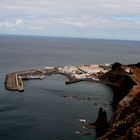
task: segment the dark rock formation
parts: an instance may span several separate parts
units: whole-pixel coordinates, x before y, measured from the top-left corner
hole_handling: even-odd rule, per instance
[[[120,70],[122,65],[120,64],[122,63],[114,62],[116,63],[112,64],[112,71],[116,71]]]
[[[100,108],[99,111],[97,119],[94,123],[87,123],[89,124],[85,126],[88,128],[96,128],[97,136],[98,137],[103,135],[107,130],[109,125],[108,122],[106,111],[102,108]]]

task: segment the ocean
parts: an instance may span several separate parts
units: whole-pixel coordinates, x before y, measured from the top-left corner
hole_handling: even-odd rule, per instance
[[[57,75],[48,76],[42,80],[30,80],[24,82],[25,87],[25,91],[21,93],[7,91],[4,87],[4,81],[6,73],[23,70],[48,66],[80,65],[83,64],[99,64],[119,62],[127,64],[140,62],[140,42],[138,41],[105,40],[101,39],[64,38],[31,36],[20,36],[0,35],[0,140],[67,140],[96,140],[96,132],[94,129],[90,130],[83,128],[86,133],[90,131],[91,135],[87,136],[75,133],[80,130],[81,124],[80,119],[84,119],[90,122],[94,122],[97,117],[99,108],[103,107],[106,111],[109,119],[113,113],[112,102],[112,98],[113,94],[111,89],[106,85],[98,83],[86,82],[82,82],[69,85],[64,84],[67,78],[63,76]]]

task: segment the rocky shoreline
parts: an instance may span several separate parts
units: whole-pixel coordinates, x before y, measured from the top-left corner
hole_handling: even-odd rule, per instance
[[[65,84],[69,84],[82,81],[101,82],[110,86],[113,90],[114,91],[113,104],[115,111],[110,121],[108,123],[105,111],[101,109],[99,110],[99,114],[96,122],[91,124],[89,124],[85,127],[96,128],[96,130],[101,132],[98,139],[101,140],[126,140],[130,139],[132,140],[136,140],[140,139],[140,105],[139,107],[140,99],[140,63],[136,64],[128,65],[123,65],[117,62],[113,64],[95,65],[84,65],[76,66],[54,67],[46,67],[39,69],[29,70],[11,73],[6,75],[5,82],[5,87],[7,90],[14,91],[24,91],[24,89],[23,80],[36,79],[43,79],[45,76],[53,74],[60,74],[65,76],[69,79],[65,83]]]

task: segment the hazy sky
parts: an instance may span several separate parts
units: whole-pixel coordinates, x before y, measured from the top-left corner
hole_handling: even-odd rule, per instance
[[[140,40],[140,0],[0,0],[0,34],[12,34],[35,35],[58,36],[80,37],[101,38],[126,39],[131,39]]]

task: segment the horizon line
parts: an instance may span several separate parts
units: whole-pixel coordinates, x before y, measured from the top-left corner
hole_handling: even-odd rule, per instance
[[[133,40],[129,39],[121,39],[107,38],[102,38],[88,37],[80,37],[76,36],[78,37],[74,36],[75,37],[69,36],[54,36],[40,35],[36,35],[30,34],[32,35],[28,34],[27,35],[23,34],[0,34],[0,36],[17,36],[32,37],[41,37],[54,38],[58,38],[73,39],[82,39],[97,40],[105,40],[120,41],[129,41],[134,42],[132,41],[136,42],[140,42],[140,40],[136,40],[132,39]]]

